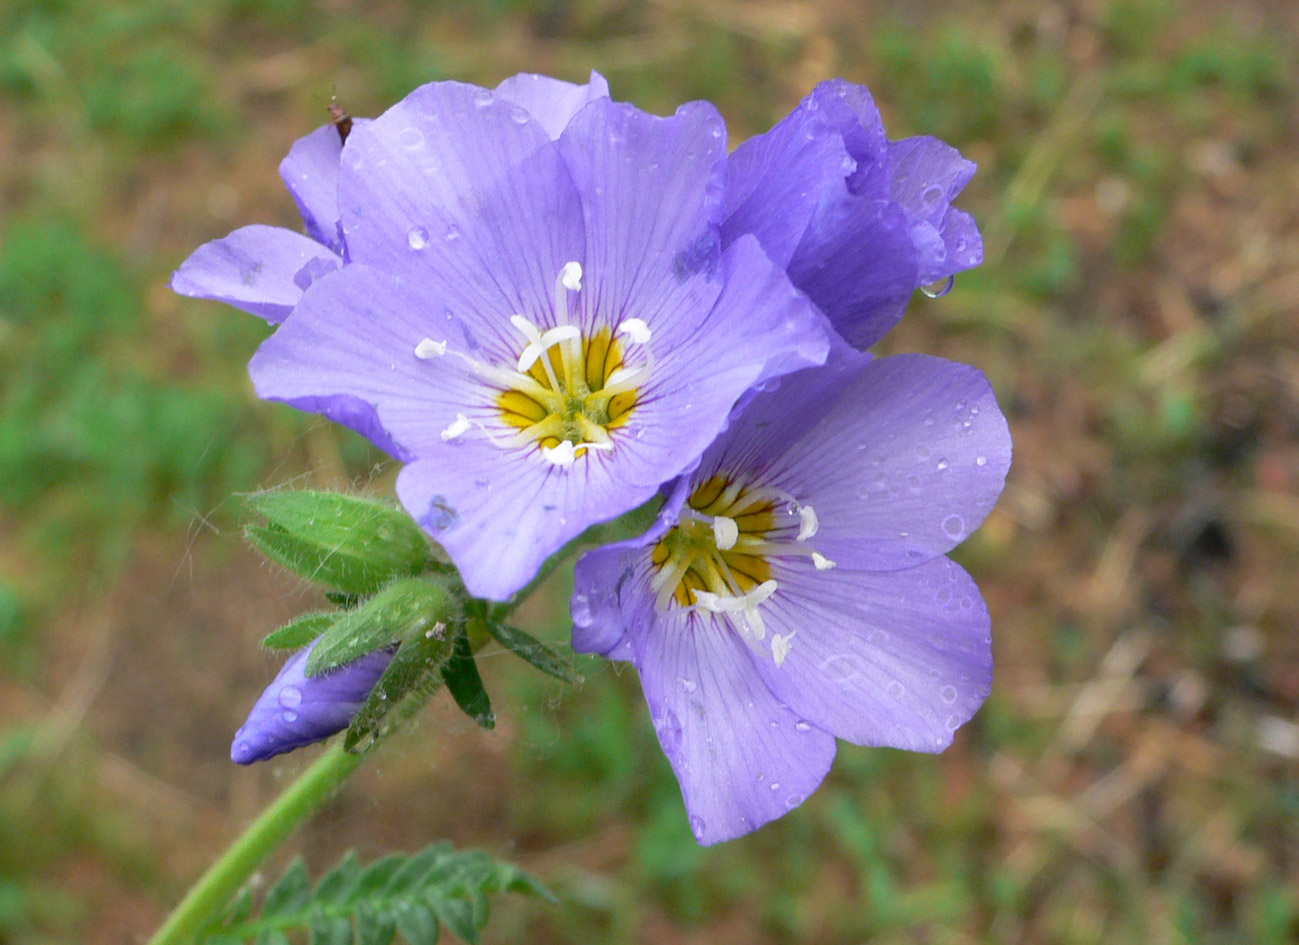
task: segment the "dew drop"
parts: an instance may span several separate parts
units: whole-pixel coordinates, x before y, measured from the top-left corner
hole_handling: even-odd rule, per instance
[[[975,460],[977,466],[982,467],[986,466],[987,462],[987,457],[980,455]]]
[[[942,523],[942,527],[945,533],[950,537],[954,539],[962,537],[965,532],[965,523],[961,516],[953,514],[944,519]]]
[[[779,790],[781,786],[779,782],[772,782],[769,786],[770,790],[774,792],[775,791]]]
[[[448,242],[453,242],[459,239],[461,235],[459,228],[454,223],[448,226],[443,235],[444,240]]]
[[[494,98],[493,93],[485,88],[481,88],[475,94],[474,98],[475,104],[479,107],[485,107],[491,104]]]
[[[703,819],[697,815],[691,815],[689,820],[692,831],[698,839],[702,839],[707,828],[706,823]]]
[[[575,624],[580,627],[588,626],[592,619],[590,600],[586,594],[576,593],[571,600],[571,615]]]
[[[405,127],[398,135],[398,142],[405,149],[409,151],[419,150],[424,144],[424,136],[417,128],[411,127]]]
[[[941,689],[939,694],[941,699],[947,704],[951,704],[955,702],[957,695],[957,690],[952,686],[948,685]]]
[[[807,732],[811,731],[812,727],[808,721],[800,720],[795,723],[795,729],[800,732]]]
[[[514,122],[521,125],[527,124],[530,119],[530,117],[525,109],[517,107],[512,110],[511,115]]]
[[[784,802],[787,809],[791,810],[795,808],[800,804],[801,804],[803,799],[797,795],[790,795],[786,797]]]
[[[885,631],[877,629],[868,634],[867,642],[876,646],[881,646],[888,642],[889,638],[889,634]]]
[[[960,726],[961,722],[959,716],[955,715],[951,715],[946,719],[945,726],[949,732],[955,732]]]
[[[418,251],[423,249],[428,245],[429,237],[428,231],[422,227],[414,227],[408,233],[408,243],[412,250]]]
[[[297,712],[292,710],[286,710],[280,715],[285,723],[292,724],[298,720],[299,716]]]
[[[889,695],[895,698],[900,698],[903,696],[905,691],[903,686],[899,681],[894,680],[887,685],[886,690]]]
[[[938,203],[943,194],[943,190],[941,186],[934,184],[926,188],[922,194],[922,200],[927,206],[932,206]]]
[[[303,693],[297,687],[291,686],[286,686],[280,693],[278,697],[278,702],[283,708],[290,709],[295,709],[300,705],[303,699]]]
[[[678,682],[682,690],[687,693],[693,693],[697,690],[697,685],[695,681],[684,677],[679,677]]]
[[[920,287],[921,292],[926,296],[930,298],[939,298],[944,296],[950,292],[954,285],[955,279],[955,275],[950,275],[944,279],[924,285]]]
[[[949,466],[949,462],[945,459],[940,459],[937,464],[936,467],[938,471],[945,471]]]

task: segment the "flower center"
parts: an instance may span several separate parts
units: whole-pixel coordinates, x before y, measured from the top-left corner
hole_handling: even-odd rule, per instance
[[[782,557],[810,557],[819,571],[836,565],[805,544],[820,528],[815,511],[783,490],[753,485],[719,474],[696,486],[682,509],[677,525],[654,546],[651,560],[658,570],[651,582],[659,611],[700,612],[723,615],[749,644],[766,656],[766,629],[759,606],[777,591],[771,560]],[[781,666],[790,648],[793,634],[772,636],[769,655]]]
[[[582,268],[577,262],[568,262],[555,280],[554,326],[544,330],[520,314],[509,319],[523,339],[517,362],[509,368],[488,366],[461,355],[470,369],[491,386],[494,409],[489,416],[475,420],[462,413],[440,433],[444,440],[454,440],[477,429],[502,448],[533,447],[552,465],[569,469],[580,456],[613,449],[612,431],[627,424],[655,362],[647,346],[652,334],[645,322],[636,318],[625,319],[614,328],[604,325],[587,334],[570,322],[569,294],[581,291]],[[415,347],[416,356],[425,359],[439,358],[448,352],[446,343],[426,338]],[[638,349],[635,357],[629,357],[629,349]]]

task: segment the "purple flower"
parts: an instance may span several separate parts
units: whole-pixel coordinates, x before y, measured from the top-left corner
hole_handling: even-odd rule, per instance
[[[231,750],[231,759],[238,764],[252,764],[321,740],[347,727],[391,661],[392,650],[377,650],[337,669],[314,677],[307,677],[303,670],[314,643],[292,655],[256,702],[246,722],[237,732]]]
[[[769,377],[824,361],[828,340],[822,317],[749,235],[720,246],[726,164],[725,125],[708,103],[685,104],[672,118],[654,117],[604,97],[569,95],[561,106],[537,79],[532,91],[555,108],[542,115],[518,87],[494,92],[452,81],[427,85],[349,136],[342,154],[337,193],[349,264],[311,284],[288,321],[259,350],[249,367],[259,395],[321,413],[356,429],[406,463],[396,485],[403,506],[450,552],[472,594],[502,600],[530,580],[544,559],[589,525],[638,506],[693,462],[725,426],[730,409],[747,389]]]
[[[225,238],[204,244],[187,259],[174,275],[170,286],[179,294],[224,302],[278,325],[290,314],[306,288],[319,277],[340,267],[348,256],[338,208],[338,178],[344,138],[332,122],[296,141],[280,166],[280,173],[300,212],[306,235],[275,226],[253,225],[238,229]],[[555,138],[573,113],[586,102],[609,95],[605,78],[592,72],[590,83],[580,86],[538,75],[520,74],[501,82],[495,94],[523,107]],[[353,119],[353,129],[363,127],[368,119]]]
[[[843,337],[862,350],[877,342],[900,318],[914,290],[980,264],[983,255],[982,240],[972,217],[950,205],[974,173],[975,165],[944,142],[928,136],[889,141],[868,89],[838,79],[822,83],[788,116],[768,132],[747,141],[731,156],[727,184],[727,219],[722,230],[725,244],[745,234],[756,234],[770,259],[787,268],[792,281],[824,311]]]
[[[753,397],[741,415],[676,486],[652,529],[640,538],[588,552],[577,564],[573,606],[574,648],[632,662],[638,670],[659,740],[680,782],[693,832],[706,845],[746,833],[799,805],[824,780],[838,737],[857,744],[933,752],[943,749],[989,694],[991,674],[990,618],[973,580],[944,555],[981,523],[999,496],[1012,457],[1009,431],[986,380],[975,368],[927,356],[903,355],[880,360],[841,347],[826,366],[796,373]]]

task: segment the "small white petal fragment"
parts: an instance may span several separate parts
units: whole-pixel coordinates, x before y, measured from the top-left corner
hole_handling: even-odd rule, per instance
[[[459,437],[469,430],[472,424],[466,416],[462,413],[458,413],[454,422],[440,432],[440,436],[443,441],[450,441]]]
[[[570,261],[563,266],[560,275],[560,281],[565,288],[571,291],[580,291],[583,272],[581,265],[575,261]]]
[[[569,468],[574,464],[576,453],[574,444],[570,441],[564,440],[554,447],[542,447],[542,453],[544,458],[553,465],[563,468]]]
[[[796,631],[785,635],[773,634],[771,646],[773,659],[777,667],[782,666],[792,646],[792,640]]]
[[[728,550],[736,545],[739,533],[738,525],[733,518],[718,515],[714,517],[712,523],[713,534],[716,546],[719,550]]]
[[[446,340],[439,342],[429,338],[425,338],[416,345],[414,352],[417,358],[426,360],[445,355],[447,348],[447,344]]]
[[[816,512],[809,504],[799,507],[800,527],[796,540],[801,543],[816,535],[819,528],[819,523]]]
[[[652,331],[644,320],[637,318],[632,318],[622,321],[619,325],[617,331],[622,334],[626,334],[632,343],[640,345],[648,343],[652,336]]]
[[[811,557],[816,570],[823,571],[837,567],[837,562],[827,558],[817,552],[813,552]]]

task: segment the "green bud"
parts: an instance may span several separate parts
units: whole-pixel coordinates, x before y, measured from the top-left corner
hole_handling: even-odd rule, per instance
[[[449,641],[455,636],[448,628],[459,620],[461,608],[459,600],[444,582],[438,579],[408,577],[393,582],[355,609],[345,613],[324,633],[308,658],[305,668],[306,676],[315,676],[373,651],[419,634],[428,634],[432,639],[442,635]]]
[[[400,706],[421,704],[443,685],[442,670],[453,654],[455,633],[446,627],[440,634],[435,627],[425,630],[415,629],[408,633],[396,654],[365,703],[353,719],[344,740],[344,748],[349,751],[367,751],[386,732],[385,717]]]
[[[394,578],[420,573],[428,558],[428,544],[418,525],[404,513],[380,501],[337,493],[308,491],[278,491],[243,496],[248,506],[268,520],[266,526],[248,526],[244,534],[259,550],[295,574],[351,594],[369,594]]]

